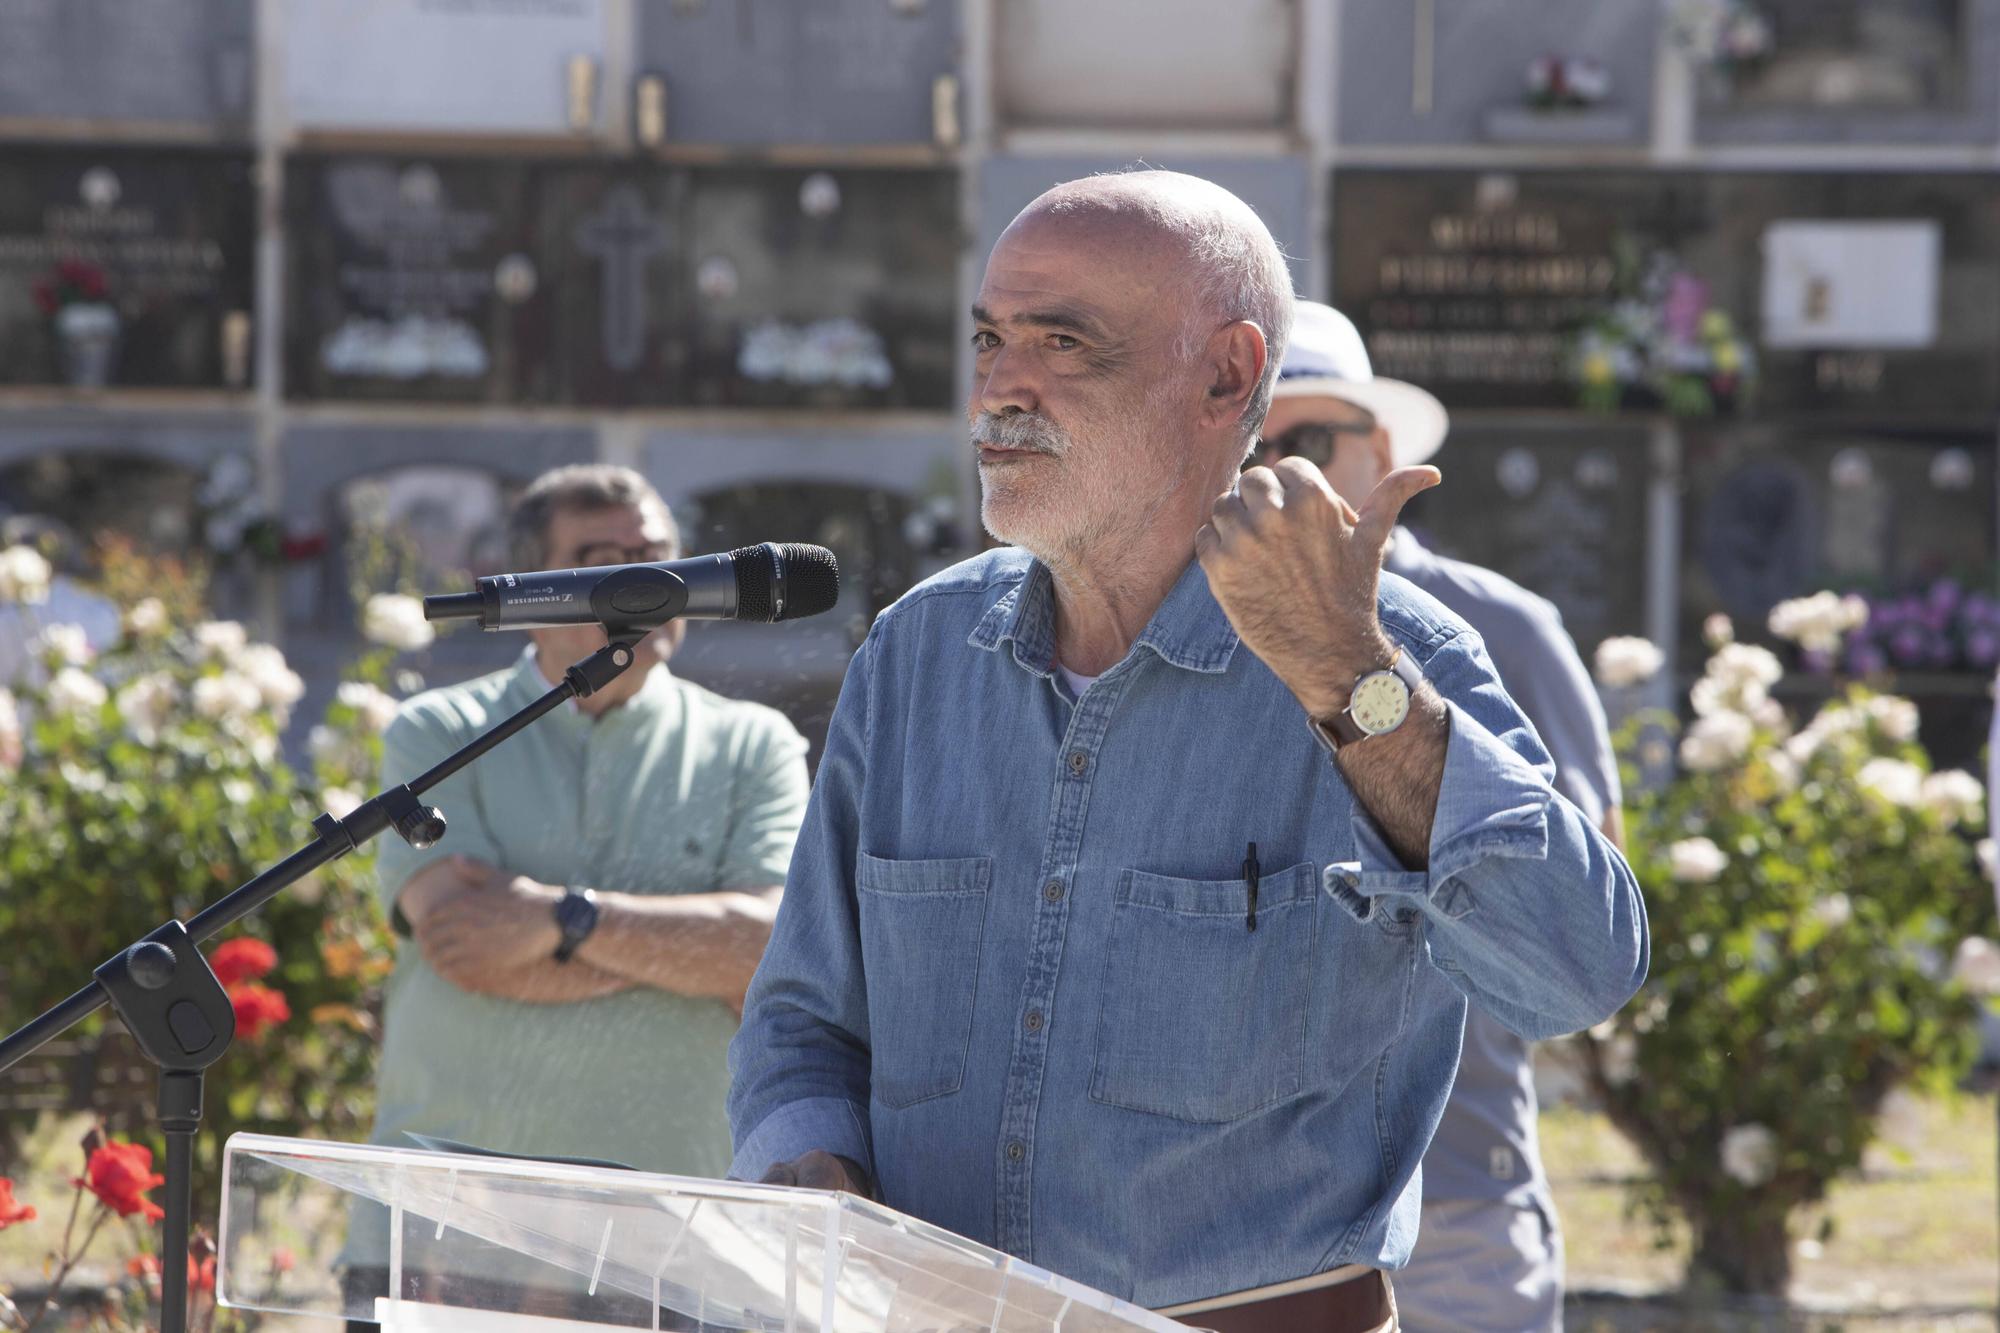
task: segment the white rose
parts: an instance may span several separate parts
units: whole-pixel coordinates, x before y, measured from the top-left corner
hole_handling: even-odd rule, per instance
[[[199,678],[191,688],[191,700],[198,714],[212,720],[222,720],[253,715],[263,706],[263,695],[254,682],[237,672],[227,670],[221,674]]]
[[[1781,602],[1770,611],[1768,627],[1775,636],[1797,642],[1806,649],[1830,653],[1838,649],[1842,636],[1861,622],[1854,619],[1855,607],[1829,591],[1822,591],[1809,597]],[[1852,599],[1859,606],[1862,619],[1866,616],[1865,603]]]
[[[214,660],[229,661],[242,652],[247,643],[247,631],[240,623],[232,621],[207,621],[197,626],[194,632],[195,641],[205,657]]]
[[[50,564],[38,551],[30,547],[16,545],[0,551],[0,603],[41,603],[47,601],[52,573]]]
[[[2000,880],[2000,849],[1992,836],[1979,840],[1976,846],[1976,852],[1979,863],[1989,881]]]
[[[1963,822],[1978,822],[1984,810],[1985,792],[1982,784],[1970,774],[1961,770],[1950,770],[1929,775],[1923,779],[1919,800],[1920,804],[1937,815],[1946,827],[1954,827]]]
[[[18,742],[22,735],[22,727],[16,699],[12,692],[4,687],[0,687],[0,751],[7,749],[9,742]]]
[[[97,710],[106,702],[109,696],[106,687],[94,677],[74,667],[64,667],[50,682],[46,691],[46,699],[52,711],[57,714],[70,714]]]
[[[1918,731],[1919,713],[1916,705],[1908,700],[1887,694],[1868,698],[1865,715],[1884,735],[1895,741],[1904,742],[1914,739]]]
[[[1754,738],[1754,728],[1749,718],[1733,712],[1721,712],[1696,719],[1682,739],[1679,753],[1682,767],[1694,772],[1712,772],[1739,760],[1747,753]]]
[[[1752,644],[1728,643],[1718,649],[1708,663],[1707,673],[1739,685],[1750,682],[1767,688],[1783,677],[1783,669],[1776,656],[1766,649]]]
[[[1665,661],[1662,651],[1647,639],[1634,636],[1620,636],[1606,639],[1598,645],[1595,655],[1595,672],[1600,684],[1612,688],[1623,688],[1639,684],[1657,674]]]
[[[1713,841],[1705,837],[1695,837],[1674,842],[1668,849],[1671,872],[1677,881],[1689,883],[1705,883],[1714,881],[1728,865],[1729,858]]]
[[[1855,779],[1860,786],[1890,804],[1900,807],[1915,807],[1921,800],[1925,776],[1914,764],[1891,758],[1876,758],[1863,764]]]
[[[435,639],[435,632],[423,614],[422,603],[416,598],[400,594],[382,593],[370,597],[363,609],[362,626],[365,636],[375,642],[403,651],[414,651],[428,646]]]
[[[248,804],[255,796],[255,787],[248,781],[238,778],[225,779],[220,785],[220,789],[225,799],[233,805],[239,806]]]
[[[1799,763],[1788,750],[1773,749],[1764,756],[1778,793],[1789,793],[1796,790],[1802,779],[1802,771]]]
[[[63,665],[81,666],[90,660],[92,653],[85,630],[79,625],[63,623],[46,626],[34,639],[30,649],[35,657],[45,659],[51,658]]]
[[[362,804],[362,797],[350,789],[338,787],[328,789],[321,794],[322,805],[325,811],[336,819],[344,819]]]
[[[1869,617],[1869,607],[1865,598],[1855,594],[1850,594],[1840,600],[1840,613],[1837,623],[1842,630],[1853,630],[1865,626]]]
[[[134,679],[118,692],[116,706],[130,733],[143,744],[152,744],[169,721],[178,698],[178,691],[172,679],[164,673],[156,672]]]
[[[1703,631],[1704,642],[1713,650],[1732,642],[1734,638],[1733,623],[1727,615],[1718,612],[1708,616],[1704,622]]]
[[[2000,947],[1990,940],[1979,937],[1968,937],[1960,943],[1954,954],[1951,978],[1975,994],[1985,996],[2000,994]]]
[[[1837,928],[1845,925],[1852,919],[1852,905],[1846,894],[1834,893],[1813,903],[1808,912],[1810,916],[1829,928]]]
[[[157,598],[146,598],[133,606],[128,612],[126,618],[127,627],[134,636],[147,637],[161,633],[167,626],[167,616],[163,603]]]
[[[239,655],[234,665],[236,670],[255,686],[265,706],[280,713],[287,711],[304,694],[304,683],[298,675],[289,669],[280,650],[270,644],[249,645]]]
[[[1723,1171],[1741,1184],[1754,1188],[1767,1182],[1777,1173],[1777,1136],[1767,1127],[1760,1124],[1733,1126],[1723,1134],[1719,1155]]]
[[[339,686],[337,693],[338,702],[355,710],[367,727],[378,734],[386,730],[394,719],[398,709],[398,703],[395,698],[372,684],[364,682],[345,682]]]

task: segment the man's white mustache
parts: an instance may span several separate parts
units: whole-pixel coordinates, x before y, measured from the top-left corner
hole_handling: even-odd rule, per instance
[[[1015,449],[1024,449],[1058,456],[1067,451],[1068,440],[1060,428],[1047,418],[1028,414],[1007,414],[982,413],[973,424],[971,438],[973,444]]]

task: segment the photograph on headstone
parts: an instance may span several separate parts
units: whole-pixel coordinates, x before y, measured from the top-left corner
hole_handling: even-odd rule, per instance
[[[0,382],[96,389],[119,387],[240,389],[249,387],[255,194],[249,157],[228,152],[69,148],[11,148],[0,156]]]

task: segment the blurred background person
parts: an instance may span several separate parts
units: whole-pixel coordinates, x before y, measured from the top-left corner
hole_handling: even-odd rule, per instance
[[[1548,1330],[1562,1327],[1563,1244],[1539,1149],[1532,1047],[1473,1003],[1468,1011],[1457,1078],[1436,1135],[1423,1160],[1423,1210],[1416,1248],[1408,1266],[1396,1275],[1397,1302],[1404,1327],[1413,1330]],[[1441,601],[1478,631],[1505,687],[1533,724],[1556,764],[1554,787],[1621,846],[1619,777],[1601,702],[1555,607],[1500,574],[1427,551],[1406,526],[1398,526],[1383,566]],[[1258,448],[1262,463],[1299,456],[1319,467],[1337,493],[1359,505],[1392,470],[1430,460],[1442,444],[1450,422],[1437,398],[1409,383],[1374,376],[1360,335],[1344,314],[1318,302],[1299,301],[1291,340]]]
[[[426,795],[450,816],[448,838],[421,852],[396,839],[382,840],[378,871],[384,907],[403,936],[387,990],[373,1142],[410,1147],[409,1130],[512,1154],[605,1159],[656,1172],[719,1178],[729,1166],[726,1048],[767,938],[806,802],[805,743],[780,713],[679,681],[666,666],[683,628],[678,622],[647,636],[632,667],[603,689],[566,704]],[[510,513],[510,559],[522,571],[675,559],[681,548],[671,514],[652,487],[631,469],[589,464],[557,469],[531,483]],[[566,668],[604,645],[603,629],[588,625],[530,631],[531,643],[512,669],[410,698],[385,736],[384,781],[406,782],[561,680]],[[380,1259],[350,1246],[357,1267]]]

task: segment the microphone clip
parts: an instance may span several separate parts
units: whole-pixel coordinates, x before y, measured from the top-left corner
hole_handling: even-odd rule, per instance
[[[587,697],[614,680],[634,663],[637,646],[654,627],[626,627],[606,625],[607,644],[589,657],[568,667],[565,672],[565,680],[577,698]]]

